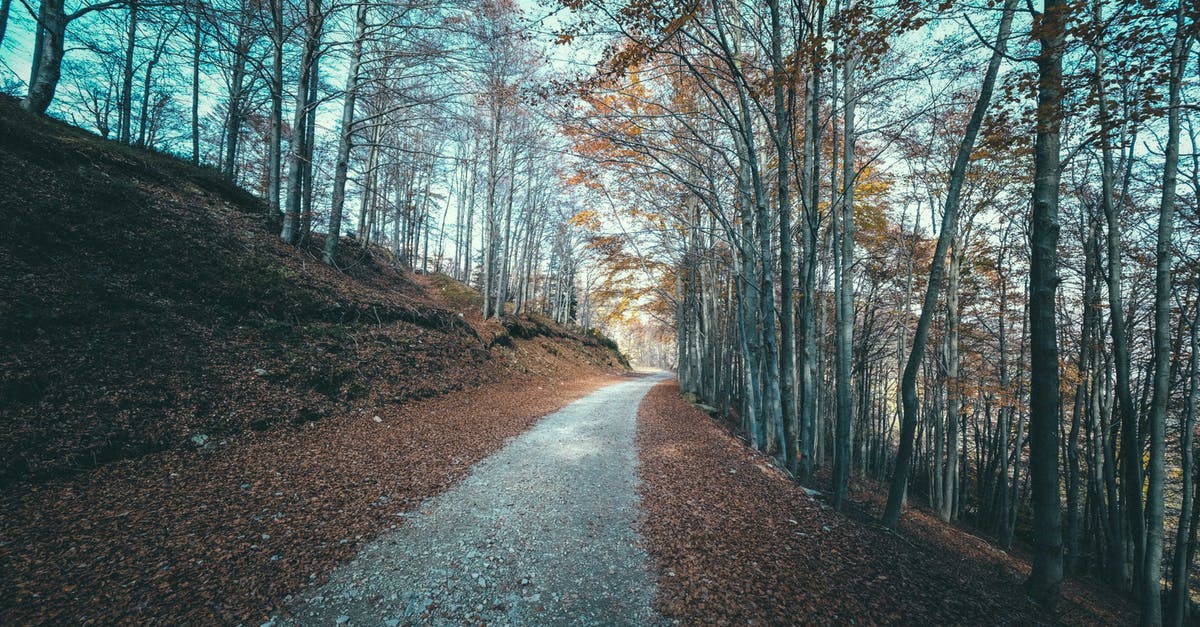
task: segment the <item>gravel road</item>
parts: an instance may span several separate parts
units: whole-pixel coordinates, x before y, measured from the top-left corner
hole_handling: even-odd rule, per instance
[[[651,609],[656,584],[635,526],[639,517],[635,449],[636,414],[641,399],[663,376],[651,376],[606,387],[542,419],[532,429],[512,440],[499,452],[476,465],[463,483],[405,514],[406,521],[397,530],[366,545],[356,558],[334,571],[328,584],[302,593],[289,608],[290,620],[276,622],[307,625],[463,625],[649,625],[663,622]],[[479,408],[480,419],[486,419],[486,408]]]

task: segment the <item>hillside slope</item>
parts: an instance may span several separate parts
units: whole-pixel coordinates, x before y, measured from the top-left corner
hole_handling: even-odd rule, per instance
[[[596,368],[622,368],[622,358],[597,336],[573,332],[541,319],[480,322],[469,305],[475,293],[445,277],[419,277],[392,268],[387,251],[345,243],[337,272],[320,263],[310,250],[284,246],[267,223],[265,204],[209,171],[169,157],[121,146],[59,123],[27,116],[11,98],[0,99],[0,168],[6,184],[0,205],[0,368],[0,486],[22,480],[37,481],[155,451],[192,446],[212,447],[231,434],[307,422],[336,414],[426,397],[520,373],[565,373]]]
[[[963,527],[945,522],[915,506],[908,509],[897,532],[877,524],[883,507],[874,485],[852,490],[846,514],[833,511],[827,495],[801,487],[697,406],[685,401],[676,383],[664,383],[651,390],[640,408],[638,428],[642,505],[648,515],[642,529],[660,573],[656,606],[664,615],[682,625],[856,625],[1135,625],[1137,616],[1135,605],[1096,581],[1080,575],[1066,580],[1057,613],[1046,613],[1025,596],[1022,586],[1030,567],[1029,558],[999,549]]]

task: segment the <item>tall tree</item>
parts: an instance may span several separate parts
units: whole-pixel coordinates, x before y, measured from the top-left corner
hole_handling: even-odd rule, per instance
[[[1031,572],[1025,584],[1027,592],[1043,607],[1054,609],[1060,597],[1063,577],[1063,559],[1058,464],[1059,409],[1059,355],[1057,339],[1056,295],[1059,278],[1057,274],[1057,250],[1060,228],[1058,211],[1061,170],[1060,139],[1063,96],[1062,58],[1070,5],[1060,0],[1046,0],[1043,12],[1035,15],[1034,36],[1040,46],[1037,58],[1038,73],[1033,202],[1029,236],[1031,252],[1029,313],[1030,323],[1030,477],[1034,518],[1034,554]]]
[[[66,30],[70,23],[92,12],[124,6],[126,0],[108,0],[94,4],[89,4],[71,13],[65,13],[64,0],[41,0],[36,22],[33,59],[31,65],[28,93],[21,103],[27,111],[40,115],[45,113],[53,99],[60,79],[65,47]]]
[[[368,3],[364,0],[358,2],[356,7],[355,34],[353,42],[343,103],[339,146],[335,168],[330,216],[326,237],[323,248],[323,259],[326,264],[334,265],[344,208],[345,190],[354,135],[356,131],[355,108],[359,86],[363,45],[366,36]]]
[[[899,445],[882,523],[894,530],[898,525],[900,512],[906,495],[909,469],[913,453],[918,414],[916,378],[922,362],[940,290],[946,255],[957,232],[957,223],[962,190],[972,153],[990,103],[1001,64],[1005,56],[1017,0],[1006,0],[997,35],[981,87],[956,155],[950,175],[943,209],[942,222],[931,265],[921,312],[901,380],[903,416],[899,438]]]
[[[305,166],[312,160],[313,148],[307,141],[306,126],[316,104],[310,100],[311,85],[318,61],[320,39],[326,15],[320,0],[305,0],[304,35],[299,80],[296,87],[294,110],[293,134],[290,142],[286,197],[286,205],[280,239],[289,244],[297,245],[302,234],[301,212],[303,200],[302,185]]]
[[[1164,534],[1166,417],[1170,390],[1171,364],[1172,234],[1174,223],[1179,153],[1181,109],[1181,91],[1184,69],[1193,37],[1186,29],[1185,2],[1179,2],[1174,12],[1175,23],[1168,63],[1168,98],[1167,109],[1168,131],[1165,146],[1161,200],[1159,205],[1156,250],[1154,315],[1154,374],[1151,405],[1148,419],[1149,443],[1146,546],[1140,593],[1142,604],[1141,624],[1146,625],[1162,625],[1161,580],[1161,566]]]

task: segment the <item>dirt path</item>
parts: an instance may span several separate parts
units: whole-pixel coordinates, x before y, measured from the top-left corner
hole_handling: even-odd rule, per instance
[[[645,393],[663,378],[653,376],[606,387],[547,417],[475,467],[461,484],[412,511],[401,528],[366,545],[357,557],[334,572],[327,585],[306,592],[288,611],[295,624],[479,624],[646,625],[660,621],[651,608],[655,585],[641,541],[634,528],[639,516],[634,441],[638,406]]]

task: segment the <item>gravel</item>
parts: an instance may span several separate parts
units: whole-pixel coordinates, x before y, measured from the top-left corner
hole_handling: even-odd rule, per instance
[[[544,418],[530,430],[510,441],[502,450],[476,465],[462,483],[411,511],[397,514],[405,520],[398,529],[367,544],[356,557],[333,572],[327,585],[307,591],[288,608],[288,624],[413,625],[487,624],[492,625],[651,625],[663,622],[651,607],[656,582],[635,526],[640,519],[635,441],[637,409],[642,398],[663,377],[653,376],[606,387]]]

